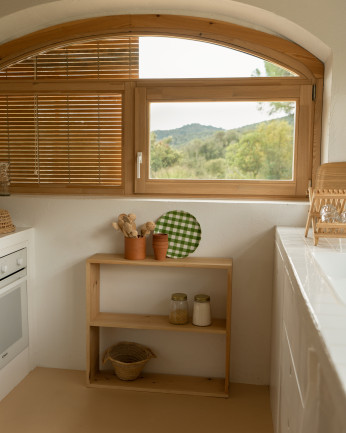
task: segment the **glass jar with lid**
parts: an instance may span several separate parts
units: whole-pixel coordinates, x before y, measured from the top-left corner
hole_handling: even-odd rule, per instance
[[[193,316],[192,323],[197,326],[210,326],[211,322],[210,296],[203,294],[199,294],[194,296]]]
[[[188,321],[188,310],[187,295],[184,293],[173,293],[171,296],[171,301],[169,317],[169,322],[173,324],[186,324]]]

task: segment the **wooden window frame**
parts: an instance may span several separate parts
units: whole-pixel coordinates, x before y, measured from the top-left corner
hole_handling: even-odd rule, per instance
[[[138,82],[135,99],[136,103],[135,119],[135,152],[142,152],[143,158],[140,178],[136,173],[135,192],[142,194],[156,194],[185,195],[196,196],[200,195],[209,196],[241,196],[252,197],[256,196],[275,197],[288,197],[299,196],[304,197],[309,180],[309,161],[310,147],[303,144],[310,142],[312,131],[310,127],[312,114],[312,86],[304,83],[299,79],[282,78],[274,83],[267,80],[265,84],[255,77],[249,82],[242,79],[234,79],[224,80],[223,85],[219,85],[218,80],[180,80],[179,84],[175,81],[169,84],[166,79],[164,83],[155,80]],[[169,179],[149,179],[149,103],[154,102],[175,102],[238,101],[259,101],[284,101],[296,101],[296,121],[294,159],[293,166],[294,176],[292,180],[283,181],[265,180],[191,180]],[[309,125],[302,129],[301,125]]]
[[[71,188],[55,188],[42,191],[48,193],[106,194],[131,196],[136,194],[157,196],[238,197],[273,198],[305,198],[309,182],[314,180],[316,170],[320,163],[320,148],[324,64],[303,48],[289,41],[265,33],[228,23],[200,18],[166,15],[121,15],[110,17],[95,18],[66,23],[45,29],[6,43],[0,46],[0,69],[50,48],[84,40],[117,36],[150,35],[188,38],[218,44],[260,57],[295,72],[298,77],[225,79],[127,80],[35,80],[29,83],[24,80],[0,82],[0,94],[19,94],[66,92],[83,93],[87,88],[89,93],[108,93],[119,88],[123,89],[124,110],[123,151],[123,186],[117,189],[87,188],[80,190]],[[294,181],[207,181],[176,181],[172,187],[172,182],[161,181],[159,187],[154,188],[147,174],[140,181],[136,181],[135,158],[137,151],[143,151],[145,163],[148,150],[147,117],[147,101],[176,99],[178,89],[182,98],[196,100],[190,94],[202,85],[210,100],[216,100],[217,88],[226,90],[233,100],[255,100],[254,91],[260,89],[266,101],[284,94],[284,89],[288,88],[287,99],[296,98],[299,104],[298,117],[297,145],[294,164],[296,177]],[[31,193],[29,188],[21,187],[20,189],[12,188],[12,192]],[[169,89],[174,89],[175,97],[170,96]],[[155,100],[155,90],[160,94]]]

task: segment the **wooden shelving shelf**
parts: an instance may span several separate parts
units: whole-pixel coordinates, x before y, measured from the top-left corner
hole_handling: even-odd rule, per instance
[[[228,393],[225,390],[224,379],[174,375],[169,375],[148,373],[134,381],[125,382],[117,378],[111,370],[106,372],[97,372],[92,381],[92,386],[102,388],[113,387],[119,389],[138,391],[160,392],[178,394],[201,395],[215,397],[228,397]]]
[[[167,316],[157,315],[124,314],[109,313],[100,313],[90,322],[90,326],[108,327],[132,329],[161,330],[179,332],[192,332],[201,333],[222,334],[226,334],[226,319],[214,319],[212,325],[207,327],[198,327],[190,323],[183,325],[178,325],[170,324],[167,320]]]
[[[150,257],[143,260],[135,261],[124,259],[121,255],[109,254],[95,254],[86,261],[87,274],[87,382],[90,387],[102,387],[133,390],[222,397],[228,397],[229,380],[230,348],[231,310],[231,299],[232,259],[224,258],[200,258],[170,259],[163,261],[157,261]],[[198,327],[189,323],[185,325],[173,325],[168,322],[168,317],[161,315],[110,313],[100,311],[100,265],[141,266],[186,268],[217,269],[225,272],[225,277],[227,281],[226,319],[213,319],[212,325],[207,327]],[[224,335],[226,353],[224,378],[199,377],[146,373],[134,381],[121,381],[111,372],[99,369],[100,359],[100,328],[113,328],[147,330],[155,330],[190,333]]]
[[[110,254],[98,253],[87,259],[87,263],[92,264],[108,264],[134,266],[151,266],[158,267],[199,268],[222,269],[229,269],[232,265],[232,259],[226,258],[211,258],[189,257],[181,259],[172,259],[168,258],[163,261],[157,261],[152,257],[148,257],[143,260],[131,260],[125,259],[121,254]]]

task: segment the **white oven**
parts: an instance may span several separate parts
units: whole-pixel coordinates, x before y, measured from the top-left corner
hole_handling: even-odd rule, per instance
[[[26,278],[27,272],[27,265],[26,248],[24,248],[6,255],[0,258],[0,369],[4,366],[28,346],[28,318]]]

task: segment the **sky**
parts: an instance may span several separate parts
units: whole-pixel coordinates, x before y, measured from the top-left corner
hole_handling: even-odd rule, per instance
[[[251,77],[257,68],[264,76],[264,61],[254,56],[213,44],[183,39],[160,37],[140,37],[140,57],[139,61],[140,69],[139,74],[140,78],[196,78]],[[235,128],[269,119],[268,115],[265,110],[259,111],[257,102],[201,102],[169,103],[150,103],[150,130],[159,130],[174,129],[187,124],[196,123],[229,129]],[[284,114],[277,114],[276,117],[280,117]]]
[[[150,103],[150,131],[161,130],[175,129],[187,124],[196,123],[222,128],[227,130],[279,117],[285,116],[285,113],[278,113],[274,116],[267,115],[269,108],[269,103],[264,103],[264,110],[258,111],[258,102],[206,102],[202,103],[198,102],[170,103]]]
[[[264,73],[264,63],[262,59],[238,51],[214,44],[184,39],[163,37],[140,37],[139,46],[140,56],[139,61],[140,69],[139,74],[140,78],[195,78],[246,77],[251,76],[255,69],[258,68]]]

